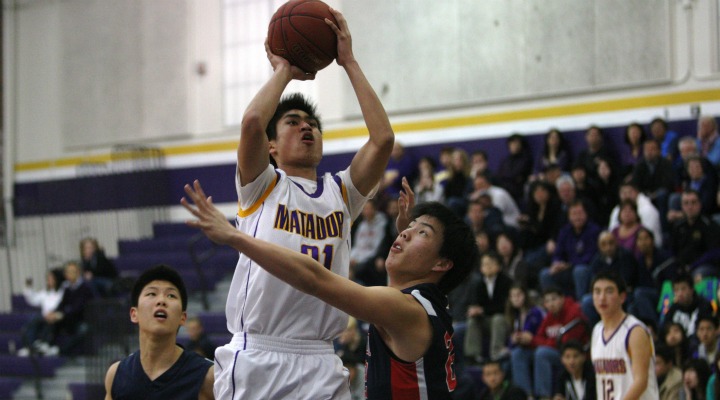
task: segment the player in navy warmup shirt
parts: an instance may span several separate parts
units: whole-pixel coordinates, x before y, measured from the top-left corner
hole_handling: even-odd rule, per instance
[[[115,363],[109,368],[105,379],[106,399],[123,400],[180,399],[213,399],[214,370],[212,362],[192,351],[187,351],[176,344],[177,331],[186,321],[187,293],[182,279],[176,271],[164,265],[159,265],[144,272],[137,280],[132,291],[132,306],[130,310],[131,321],[139,325],[140,350],[120,361]]]
[[[407,182],[403,178],[403,189],[399,198],[400,212],[397,223],[400,232],[387,257],[386,264],[389,279],[388,286],[365,287],[334,273],[307,255],[252,237],[235,229],[205,194],[197,180],[192,186],[186,185],[185,190],[194,206],[184,197],[181,202],[196,219],[186,222],[191,226],[199,228],[215,242],[232,246],[270,273],[301,291],[312,295],[370,325],[366,375],[366,397],[370,399],[437,400],[451,399],[457,383],[454,366],[455,353],[452,338],[453,332],[450,317],[446,308],[446,294],[464,280],[477,263],[479,252],[470,227],[443,204],[430,202],[413,207],[414,196]]]

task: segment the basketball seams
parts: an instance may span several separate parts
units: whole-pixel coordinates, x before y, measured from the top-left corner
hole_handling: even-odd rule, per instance
[[[333,59],[334,57],[326,53],[312,42],[311,38],[296,28],[296,26],[292,23],[292,19],[289,19],[288,22],[289,25],[294,31],[298,36],[305,40],[305,44],[313,48],[315,53],[321,54],[326,57]],[[299,17],[299,15],[294,15],[291,17]]]

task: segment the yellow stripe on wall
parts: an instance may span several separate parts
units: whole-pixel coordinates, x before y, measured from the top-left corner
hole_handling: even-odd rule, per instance
[[[424,121],[393,124],[393,128],[396,133],[450,128],[516,121],[569,116],[602,112],[608,112],[651,107],[685,104],[720,100],[720,89],[704,90],[635,97],[603,101],[511,111],[462,117],[444,118]],[[89,162],[111,162],[110,155],[99,155],[86,157],[71,157],[54,160],[23,163],[15,164],[16,172],[46,169],[57,167],[69,167]],[[236,151],[237,141],[178,146],[163,148],[165,156],[172,156],[223,151]],[[323,137],[327,140],[343,139],[367,135],[367,129],[362,127],[324,131]]]

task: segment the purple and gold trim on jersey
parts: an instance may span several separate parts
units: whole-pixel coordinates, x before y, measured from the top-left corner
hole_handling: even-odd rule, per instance
[[[280,179],[280,173],[276,171],[276,178],[268,187],[260,198],[247,209],[243,210],[238,201],[238,211],[237,215],[241,218],[245,218],[255,212],[275,188]]]

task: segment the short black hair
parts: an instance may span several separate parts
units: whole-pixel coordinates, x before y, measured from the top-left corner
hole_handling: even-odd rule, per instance
[[[305,112],[312,118],[317,121],[318,128],[322,133],[322,127],[320,117],[317,113],[316,106],[301,93],[292,93],[282,98],[277,107],[274,114],[268,124],[266,129],[266,133],[268,140],[275,140],[277,133],[277,124],[280,119],[287,111],[294,110],[300,110]]]
[[[591,291],[597,281],[602,280],[607,280],[613,282],[617,287],[619,293],[627,293],[627,285],[625,281],[620,274],[615,271],[611,270],[603,270],[605,271],[598,272],[593,278],[590,285]]]
[[[585,350],[582,343],[575,339],[569,339],[561,345],[560,349],[560,353],[561,355],[567,350],[571,350],[569,349],[575,350],[583,354],[586,354]]]
[[[698,316],[695,327],[696,327],[696,332],[702,321],[707,321],[711,323],[712,323],[716,330],[718,328],[719,324],[717,319],[711,315],[706,314],[704,315]]]
[[[542,292],[542,297],[543,297],[550,294],[556,294],[562,297],[565,297],[564,293],[560,287],[553,285],[546,287]]]
[[[679,274],[675,276],[672,280],[672,287],[676,284],[683,283],[687,284],[690,288],[694,290],[694,286],[693,279],[691,275],[687,273],[679,273]]]
[[[182,278],[177,271],[166,265],[160,264],[145,271],[138,277],[133,286],[131,293],[131,307],[138,307],[139,298],[142,291],[149,283],[156,280],[168,282],[174,285],[178,290],[180,294],[182,305],[182,310],[186,312],[188,300],[187,291]]]
[[[413,209],[410,220],[414,220],[421,216],[425,215],[438,219],[443,226],[443,240],[439,253],[440,257],[446,258],[453,262],[453,267],[443,275],[438,284],[439,289],[446,294],[463,282],[474,268],[478,265],[479,251],[472,229],[465,222],[446,206],[438,202],[427,202],[416,205]]]

